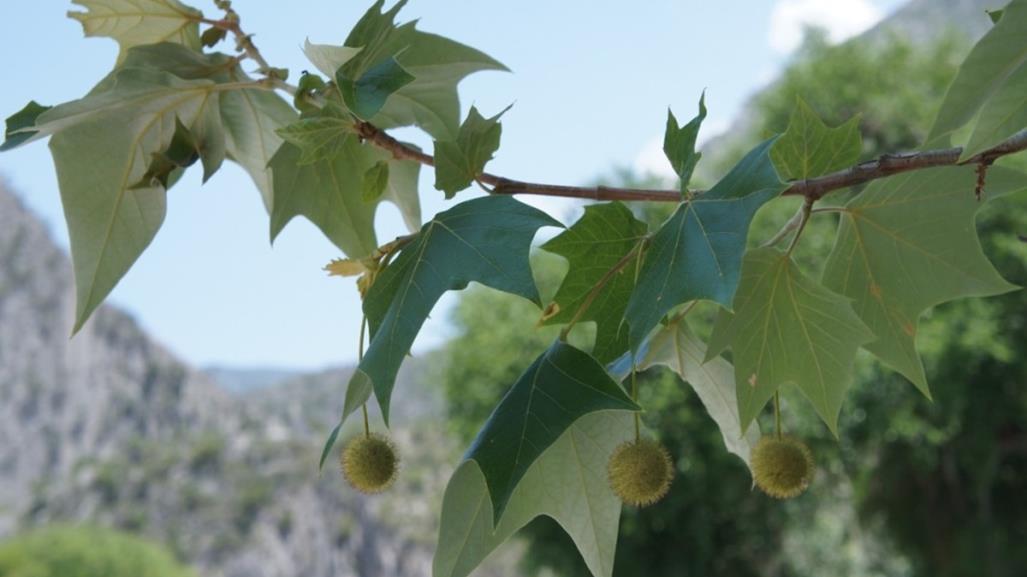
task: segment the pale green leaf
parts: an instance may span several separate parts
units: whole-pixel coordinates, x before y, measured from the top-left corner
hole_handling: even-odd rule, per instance
[[[1001,277],[983,254],[975,229],[974,216],[982,204],[975,199],[976,176],[972,167],[946,167],[895,176],[875,182],[845,206],[834,248],[826,263],[823,276],[825,286],[853,299],[855,311],[877,338],[864,347],[913,382],[926,395],[930,396],[924,369],[915,345],[919,317],[928,308],[960,297],[996,295],[1016,288]],[[988,171],[985,196],[992,198],[1027,188],[1027,175],[1001,167],[993,167]]]
[[[322,44],[313,44],[307,39],[304,46],[304,52],[310,62],[325,76],[329,78],[334,78],[337,71],[345,64],[361,51],[361,48],[357,48],[342,46],[337,46]]]
[[[678,374],[696,393],[707,412],[719,428],[728,451],[738,456],[749,466],[751,451],[760,438],[759,423],[754,423],[743,432],[738,410],[734,367],[720,356],[706,362],[707,346],[691,332],[682,319],[662,327],[652,335],[646,352],[638,366],[639,371],[655,365],[665,365]]]
[[[747,427],[783,384],[792,383],[800,389],[832,432],[837,433],[837,418],[846,393],[851,383],[854,358],[859,346],[874,337],[855,313],[848,299],[829,290],[804,275],[785,253],[771,248],[759,248],[746,253],[741,279],[734,302],[734,315],[724,312],[710,340],[707,358],[711,359],[728,345],[733,353],[738,413],[742,427]]]
[[[937,142],[968,124],[983,110],[988,110],[993,117],[974,144],[974,148],[982,150],[994,145],[1025,126],[1011,121],[1015,118],[1022,121],[1023,100],[1015,97],[1023,94],[1010,85],[1020,83],[1027,67],[1027,0],[1013,0],[1004,8],[1002,17],[974,47],[963,63],[947,92],[928,138],[929,143]],[[964,153],[964,158],[973,156],[968,148]],[[1009,123],[997,120],[1010,117]]]
[[[541,248],[568,259],[569,269],[547,310],[544,324],[568,323],[596,284],[641,241],[647,230],[646,224],[636,219],[629,209],[619,202],[587,206],[583,217],[567,230],[544,244]],[[592,355],[601,362],[610,362],[628,349],[628,327],[623,317],[628,300],[634,288],[638,259],[608,281],[579,320],[583,322],[592,321],[596,322],[596,335]]]
[[[784,189],[769,156],[770,147],[775,143],[772,139],[764,142],[749,153],[719,182],[709,191],[681,204],[675,213],[653,236],[634,292],[628,304],[625,315],[629,324],[631,346],[634,351],[648,334],[672,308],[687,301],[708,298],[726,307],[730,305],[737,286],[750,223],[757,210]]]
[[[393,201],[403,211],[409,225],[414,219],[410,215],[419,215],[419,203],[416,187],[416,174],[420,166],[410,161],[393,159],[388,153],[378,148],[360,143],[355,135],[346,135],[338,152],[331,158],[322,159],[312,163],[301,163],[301,149],[289,143],[282,145],[271,161],[275,194],[270,223],[271,239],[275,239],[289,222],[296,216],[304,216],[316,225],[330,241],[351,258],[367,257],[378,245],[374,227],[374,216],[379,202],[366,202],[362,199],[364,175],[381,160],[390,164],[390,173],[400,175],[383,199]]]
[[[465,457],[477,462],[485,478],[496,521],[501,520],[512,493],[533,462],[577,419],[592,412],[607,410],[641,410],[593,357],[558,339],[552,346],[529,366],[508,391],[480,431]]]
[[[862,151],[862,139],[859,130],[859,117],[854,117],[845,123],[835,128],[828,127],[805,101],[798,97],[787,131],[778,139],[771,151],[771,156],[781,176],[789,180],[798,180],[818,177],[849,166],[855,163]]]
[[[406,2],[402,0],[383,13],[384,0],[378,0],[359,21],[345,41],[345,47],[363,49],[338,69],[338,74],[351,79],[359,78],[372,67],[391,57],[408,73],[414,77],[413,81],[391,94],[380,111],[370,120],[377,126],[384,128],[413,125],[419,126],[437,140],[450,140],[456,136],[459,124],[460,110],[456,87],[460,80],[472,73],[485,70],[507,70],[504,66],[481,52],[445,38],[417,30],[415,21],[396,26],[395,17]]]
[[[118,64],[124,60],[129,49],[136,46],[170,42],[180,44],[198,52],[202,49],[199,33],[199,23],[203,16],[201,12],[176,0],[73,0],[73,4],[86,8],[85,12],[69,12],[68,16],[81,23],[86,36],[100,36],[113,38],[120,46]]]
[[[311,164],[320,160],[331,160],[338,154],[347,140],[347,136],[355,133],[354,122],[345,109],[334,102],[328,102],[325,106],[316,112],[305,115],[299,120],[277,130],[277,134],[286,141],[300,148],[301,154],[298,163],[302,165]]]
[[[473,105],[461,127],[455,140],[447,141],[435,141],[435,189],[444,191],[446,199],[450,199],[458,192],[470,186],[484,171],[484,167],[492,158],[500,143],[502,129],[499,119],[510,107],[489,118],[483,118]]]
[[[612,577],[621,504],[609,487],[606,468],[609,457],[617,445],[630,438],[633,429],[631,414],[615,411],[602,411],[579,418],[531,465],[517,486],[499,523],[495,527],[486,479],[475,461],[468,461],[462,464],[450,479],[443,500],[438,542],[433,565],[433,577],[467,577],[493,551],[536,517],[546,515],[556,520],[572,539],[594,577]]]
[[[701,125],[707,114],[705,103],[705,96],[704,92],[699,101],[699,114],[683,126],[678,127],[678,121],[669,109],[663,148],[664,152],[680,180],[680,187],[683,192],[687,190],[693,172],[702,154],[696,151],[696,143]]]

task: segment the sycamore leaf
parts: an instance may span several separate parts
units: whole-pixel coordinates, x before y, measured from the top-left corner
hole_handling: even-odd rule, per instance
[[[478,463],[466,460],[454,473],[447,486],[443,500],[438,542],[433,565],[433,577],[467,577],[493,551],[536,517],[546,515],[556,520],[572,539],[594,577],[612,577],[621,503],[609,487],[606,466],[614,448],[632,435],[632,419],[629,413],[617,411],[602,411],[579,418],[531,465],[515,489],[500,522],[495,524],[487,485]]]
[[[446,291],[463,289],[471,281],[526,298],[538,304],[539,298],[528,261],[530,243],[540,226],[562,226],[544,213],[506,196],[489,196],[461,203],[441,213],[424,225],[414,240],[405,246],[393,262],[378,274],[364,301],[363,309],[369,323],[371,338],[366,353],[348,384],[343,419],[361,406],[373,390],[388,424],[391,392],[400,366],[422,325],[437,301]]]
[[[558,312],[545,317],[542,322],[546,325],[569,322],[598,281],[640,242],[647,230],[646,224],[636,219],[629,209],[619,202],[586,206],[584,216],[568,229],[544,244],[542,249],[567,258],[569,269],[547,310]],[[596,336],[592,354],[599,361],[605,363],[615,359],[628,348],[628,327],[624,320],[624,312],[635,285],[636,263],[632,263],[614,276],[602,289],[580,320],[596,322]]]
[[[1027,0],[1013,0],[1004,8],[1002,17],[972,49],[960,68],[947,92],[928,138],[931,143],[947,137],[969,123],[980,114],[969,143],[964,149],[962,159],[966,159],[1001,142],[1027,125],[1027,101],[1024,96],[1024,88],[1027,81]]]
[[[777,196],[786,187],[780,180],[770,159],[769,151],[774,142],[771,138],[748,153],[723,179],[707,192],[681,204],[675,213],[655,234],[651,241],[637,284],[626,309],[631,347],[634,351],[668,311],[686,301],[700,299],[712,300],[726,307],[730,305],[738,283],[741,262],[750,223],[757,210],[767,201]]]
[[[85,8],[86,12],[68,12],[69,17],[79,21],[82,25],[86,36],[103,36],[112,38],[118,42],[120,49],[118,60],[119,65],[125,58],[129,49],[136,46],[170,42],[180,44],[198,52],[201,50],[199,23],[203,16],[201,12],[176,0],[73,0],[73,3]]]
[[[864,347],[910,380],[929,397],[927,380],[915,343],[919,318],[924,311],[939,304],[961,297],[997,295],[1017,288],[1003,280],[983,254],[975,229],[974,216],[982,204],[975,199],[976,176],[972,167],[946,167],[895,176],[874,182],[844,207],[835,245],[826,263],[823,276],[825,286],[853,299],[855,311],[877,338]],[[992,198],[1027,188],[1027,175],[1001,167],[992,167],[987,174],[986,197]]]
[[[734,314],[723,312],[710,339],[707,359],[711,360],[729,345],[733,352],[738,413],[742,427],[746,429],[782,384],[793,383],[800,389],[832,432],[837,435],[837,416],[852,379],[852,365],[859,346],[874,337],[855,313],[848,299],[829,290],[805,276],[785,253],[771,248],[761,248],[747,252],[743,266],[741,282],[734,303]]]
[[[781,135],[771,150],[771,156],[781,176],[788,180],[798,180],[818,177],[846,167],[854,163],[859,157],[862,151],[862,139],[859,130],[859,117],[854,117],[845,123],[835,128],[828,127],[805,101],[799,97],[791,117],[787,131]]]
[[[636,411],[640,409],[594,358],[562,341],[558,340],[524,372],[499,403],[468,451],[466,457],[477,462],[488,486],[495,521],[501,520],[514,490],[532,464],[575,421],[586,414],[606,410]]]
[[[434,146],[436,164],[435,169],[436,176],[435,189],[444,191],[447,199],[452,198],[459,191],[465,189],[484,172],[485,165],[492,159],[495,152],[499,147],[502,129],[499,119],[509,108],[508,107],[491,118],[483,118],[473,105],[455,140],[447,141],[436,140]]]
[[[755,423],[743,432],[740,419],[736,392],[734,367],[720,356],[706,362],[707,346],[691,332],[682,319],[661,327],[648,342],[648,348],[637,367],[640,371],[655,365],[666,365],[693,388],[708,413],[720,429],[727,450],[738,456],[749,466],[751,451],[760,438],[759,426]]]
[[[270,212],[273,202],[273,179],[268,163],[283,141],[276,131],[298,119],[295,110],[284,100],[272,91],[255,88],[220,92],[220,113],[228,158],[239,164],[250,175],[261,194],[266,209]],[[122,66],[150,68],[169,72],[183,79],[209,79],[220,83],[252,81],[239,65],[231,66],[227,55],[220,54],[202,55],[179,45],[163,43],[158,45],[137,47],[130,50]]]
[[[390,95],[413,81],[414,77],[410,74],[393,58],[389,57],[369,68],[356,78],[345,77],[344,72],[347,67],[342,67],[336,75],[336,80],[344,101],[351,111],[360,118],[366,120],[372,118],[382,109]]]
[[[311,164],[320,160],[331,160],[341,151],[349,136],[355,133],[354,122],[349,116],[346,110],[333,101],[329,101],[325,106],[317,111],[303,116],[300,120],[278,129],[277,134],[286,141],[300,148],[301,152],[298,164],[303,165]]]
[[[369,120],[381,128],[416,125],[428,132],[434,139],[447,140],[455,137],[459,124],[460,109],[456,87],[460,80],[472,73],[484,70],[507,70],[504,66],[481,52],[445,38],[417,30],[415,21],[397,26],[394,19],[407,0],[402,0],[383,13],[384,0],[378,0],[365,14],[351,32],[343,45],[347,48],[363,48],[333,73],[333,77],[358,79],[374,67],[392,57],[414,80],[388,95],[379,112]]]
[[[361,48],[320,44],[313,44],[307,39],[304,46],[304,52],[307,57],[323,75],[329,78],[335,78],[336,72],[340,68],[361,51]]]
[[[60,105],[40,114],[36,119],[33,138],[52,135],[50,146],[54,158],[69,231],[77,292],[77,309],[74,330],[78,331],[94,309],[101,303],[154,237],[164,218],[166,207],[166,190],[162,185],[136,187],[150,168],[153,156],[167,152],[175,134],[176,123],[181,123],[195,140],[206,165],[213,166],[224,153],[224,140],[218,106],[219,85],[210,80],[184,80],[163,71],[144,68],[123,68],[115,71],[85,98]]]
[[[36,124],[37,117],[53,107],[41,105],[34,101],[30,101],[23,109],[7,118],[6,123],[5,140],[0,147],[0,152],[12,149],[33,139],[38,133],[31,128]]]
[[[411,161],[392,159],[388,153],[370,145],[361,144],[355,135],[346,135],[338,153],[332,157],[305,164],[301,162],[302,154],[299,148],[288,143],[283,144],[271,160],[275,195],[270,224],[272,242],[293,217],[301,215],[313,222],[339,249],[352,258],[362,258],[372,253],[378,245],[374,227],[374,216],[379,202],[366,202],[362,199],[365,173],[379,162],[386,162],[397,177],[381,199],[393,201],[404,213],[420,214],[416,185],[416,175],[420,165]]]
[[[687,190],[693,172],[702,154],[695,150],[697,138],[701,125],[707,114],[707,110],[704,101],[705,95],[704,92],[699,101],[699,114],[685,125],[679,127],[677,121],[672,112],[668,109],[668,117],[663,148],[665,153],[680,181],[680,187],[683,192]]]

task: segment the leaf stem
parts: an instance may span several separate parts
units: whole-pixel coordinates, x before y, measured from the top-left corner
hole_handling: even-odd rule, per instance
[[[775,391],[774,396],[774,404],[775,426],[775,433],[777,438],[780,439],[783,435],[781,423],[780,398],[779,391]]]
[[[359,335],[358,354],[358,363],[363,360],[364,352],[364,345],[367,322],[366,314],[361,319]],[[370,437],[369,420],[366,401],[361,405],[365,437]]]
[[[638,396],[637,377],[636,379],[637,367],[633,359],[631,374],[631,389],[632,399],[637,405]],[[635,410],[634,415],[635,440],[637,443],[640,439],[640,413]]]
[[[807,197],[802,206],[800,212],[800,220],[794,235],[786,251],[786,256],[790,256],[798,242],[799,239],[810,217],[814,200],[808,197]]]
[[[599,279],[586,296],[570,320],[561,331],[559,337],[562,341],[566,341],[569,334],[575,325],[589,308],[603,288],[626,266],[635,258],[638,258],[638,254],[648,242],[648,236],[643,236],[636,243],[634,247],[619,260]]]

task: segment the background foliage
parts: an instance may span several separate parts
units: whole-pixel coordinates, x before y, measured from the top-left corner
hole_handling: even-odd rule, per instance
[[[992,298],[961,301],[937,308],[922,325],[920,340],[936,402],[926,402],[905,380],[862,355],[858,359],[857,380],[840,421],[839,441],[834,440],[808,407],[786,405],[786,427],[811,441],[821,472],[808,496],[784,505],[752,491],[744,463],[724,450],[723,440],[696,396],[667,369],[649,370],[641,379],[641,404],[647,409],[643,422],[675,455],[678,475],[667,499],[654,508],[623,511],[615,574],[676,575],[806,575],[832,573],[855,575],[960,575],[979,572],[1012,576],[1027,563],[1027,557],[1013,540],[1024,533],[1027,519],[1020,496],[1027,487],[1027,437],[1022,416],[1027,408],[1027,364],[1016,343],[1027,342],[1027,304],[1023,291]],[[815,31],[780,80],[756,98],[754,121],[738,136],[715,143],[721,150],[709,167],[700,164],[699,180],[709,181],[764,135],[785,130],[799,94],[833,127],[858,114],[864,138],[863,158],[872,158],[886,151],[913,149],[924,140],[943,93],[969,46],[958,34],[943,34],[926,46],[915,46],[895,36],[873,46],[854,42],[832,47]],[[438,369],[454,430],[469,441],[506,387],[551,339],[550,329],[536,327],[537,310],[522,300],[475,288],[465,294],[451,317],[459,332],[446,348]],[[988,205],[978,220],[985,251],[1013,284],[1027,283],[1027,246],[1009,231],[1027,230],[1027,207],[1022,199],[1006,198]],[[547,518],[540,518],[526,532],[530,547],[523,564],[534,574],[546,567],[560,575],[589,575],[563,531]],[[824,261],[835,238],[833,217],[814,218],[796,253],[800,265]],[[751,242],[766,240],[797,204],[777,201],[763,208],[752,227]],[[533,262],[545,300],[556,288],[565,266],[558,257],[539,252]],[[646,187],[653,179],[615,170],[611,184]],[[652,224],[668,217],[667,207],[648,204],[634,209]],[[700,307],[688,317],[694,326],[708,331],[712,308]]]

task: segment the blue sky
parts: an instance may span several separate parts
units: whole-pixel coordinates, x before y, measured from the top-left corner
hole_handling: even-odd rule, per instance
[[[401,20],[420,19],[420,27],[479,48],[512,68],[513,74],[481,73],[460,85],[464,108],[473,103],[488,116],[515,102],[503,119],[503,145],[489,169],[501,175],[543,182],[580,184],[621,165],[657,171],[667,170],[659,149],[668,105],[682,120],[693,116],[699,94],[706,88],[710,114],[703,131],[708,135],[726,128],[748,95],[774,77],[800,39],[803,22],[823,24],[837,41],[864,29],[900,5],[900,0],[648,0],[642,3],[606,0],[517,0],[412,0],[401,14]],[[169,192],[169,215],[156,239],[108,299],[133,314],[149,332],[190,363],[313,369],[355,360],[360,301],[351,280],[328,279],[320,267],[340,254],[307,221],[295,220],[270,247],[267,218],[255,187],[239,167],[227,165],[203,187],[195,170]],[[80,97],[110,69],[118,49],[111,39],[83,39],[79,23],[65,17],[70,1],[9,2],[2,10],[6,33],[0,36],[0,54],[4,54],[4,90],[0,91],[0,117],[10,115],[32,99],[51,105]],[[287,3],[250,0],[233,0],[244,25],[271,63],[298,72],[309,67],[300,49],[304,41],[340,43],[371,0],[299,0]],[[59,243],[68,246],[55,175],[46,145],[38,143],[0,155],[0,175],[48,225]],[[415,353],[435,346],[447,338],[446,311],[453,298],[442,301],[415,345]],[[422,170],[421,192],[425,218],[449,206],[431,186],[432,173]],[[386,240],[404,232],[396,209],[385,203],[378,213],[379,238]],[[568,202],[524,198],[567,222],[575,207]],[[210,0],[190,2],[210,16],[218,15]],[[411,130],[400,135],[429,146]]]

